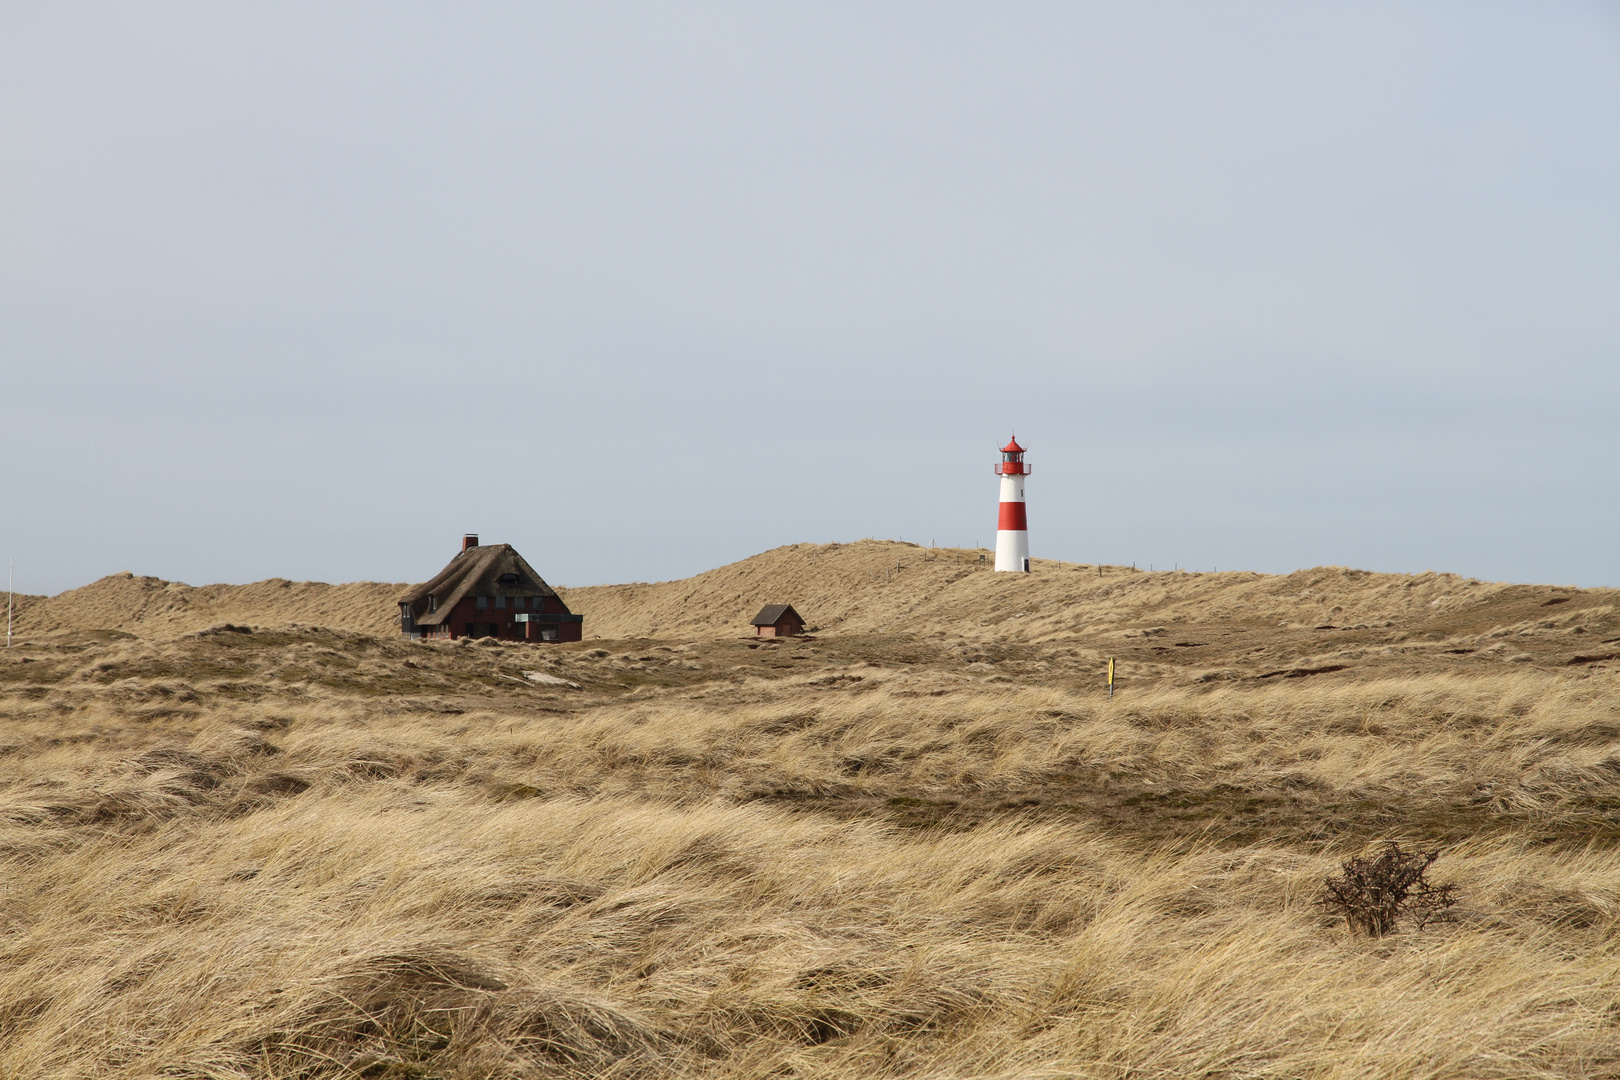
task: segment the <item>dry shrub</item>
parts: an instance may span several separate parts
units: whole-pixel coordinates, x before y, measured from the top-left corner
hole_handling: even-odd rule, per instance
[[[1429,868],[1439,857],[1439,851],[1405,852],[1398,842],[1388,841],[1376,855],[1355,857],[1342,863],[1342,875],[1326,879],[1321,903],[1329,910],[1343,917],[1351,930],[1376,938],[1392,932],[1400,918],[1410,917],[1420,930],[1431,920],[1441,917],[1456,901],[1456,884],[1432,884],[1426,877]]]

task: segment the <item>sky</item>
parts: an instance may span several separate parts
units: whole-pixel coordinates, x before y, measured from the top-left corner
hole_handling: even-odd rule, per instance
[[[1013,432],[1029,451],[1030,550],[1039,559],[1284,572],[1320,565],[1588,586],[1620,586],[1620,6],[1607,2],[846,2],[90,3],[1,1],[0,31],[0,558],[14,562],[18,592],[53,593],[125,570],[188,582],[426,580],[470,533],[516,546],[553,585],[681,578],[782,544],[888,538],[951,546],[994,545],[997,449]]]

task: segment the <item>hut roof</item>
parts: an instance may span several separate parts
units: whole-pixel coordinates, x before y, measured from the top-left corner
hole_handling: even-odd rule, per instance
[[[766,605],[753,619],[751,625],[758,626],[774,626],[786,616],[791,616],[793,621],[803,624],[804,620],[790,605],[784,604],[780,605]]]
[[[460,600],[469,595],[556,597],[556,593],[510,544],[493,544],[472,547],[457,554],[437,576],[399,596],[398,603],[411,605],[418,625],[433,625],[441,623]],[[425,611],[430,593],[437,597],[434,612]]]

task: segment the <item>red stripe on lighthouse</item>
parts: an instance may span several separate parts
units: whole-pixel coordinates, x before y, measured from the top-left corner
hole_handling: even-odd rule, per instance
[[[999,509],[998,531],[1027,531],[1027,524],[1025,502],[1000,502]]]

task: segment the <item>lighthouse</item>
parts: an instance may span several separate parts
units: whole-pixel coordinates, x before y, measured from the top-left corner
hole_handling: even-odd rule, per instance
[[[995,473],[1001,476],[999,514],[996,546],[995,571],[1029,572],[1030,566],[1024,484],[1031,467],[1023,461],[1025,450],[1017,443],[1015,435],[1001,450],[1002,459],[995,467]]]

